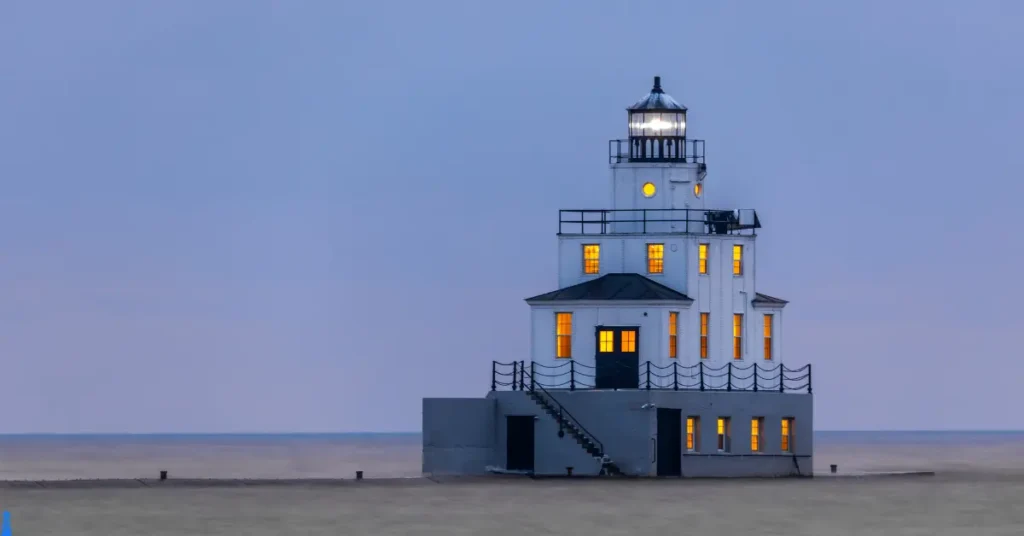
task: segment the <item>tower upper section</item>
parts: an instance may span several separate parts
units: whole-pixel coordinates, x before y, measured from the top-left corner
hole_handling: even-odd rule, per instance
[[[660,77],[655,75],[653,87],[648,94],[627,109],[628,121],[628,140],[610,140],[610,163],[635,162],[703,162],[703,140],[688,140],[686,135],[687,121],[687,109],[662,90]]]

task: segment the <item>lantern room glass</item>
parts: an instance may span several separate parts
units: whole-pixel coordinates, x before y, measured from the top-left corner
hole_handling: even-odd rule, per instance
[[[685,112],[676,111],[638,112],[629,113],[629,137],[676,137],[685,138],[686,121]]]

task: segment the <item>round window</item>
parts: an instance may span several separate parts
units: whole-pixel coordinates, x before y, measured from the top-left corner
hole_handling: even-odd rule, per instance
[[[694,184],[694,195],[699,198],[701,196],[703,188],[702,183],[698,182]]]
[[[649,198],[654,196],[656,192],[656,188],[654,184],[650,182],[648,182],[642,185],[642,192],[644,196]]]

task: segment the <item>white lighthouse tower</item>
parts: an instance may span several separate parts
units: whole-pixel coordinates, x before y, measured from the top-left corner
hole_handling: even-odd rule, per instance
[[[706,208],[703,194],[708,181],[703,140],[688,137],[687,109],[667,94],[656,76],[650,93],[627,109],[627,138],[609,142],[610,208],[560,210],[557,238],[559,260],[556,289],[527,299],[531,317],[529,359],[491,363],[490,392],[484,398],[428,398],[423,400],[423,472],[433,474],[521,473],[535,475],[733,476],[808,476],[813,468],[813,402],[810,364],[792,368],[783,364],[783,312],[787,301],[757,292],[756,238],[761,223],[754,209]]]
[[[660,77],[655,77],[652,91],[628,109],[628,138],[609,141],[609,156],[611,171],[610,210],[560,210],[558,290],[530,298],[533,328],[532,361],[553,367],[568,359],[576,360],[576,382],[595,388],[638,388],[641,362],[664,368],[676,361],[689,367],[702,362],[716,368],[730,362],[742,367],[754,363],[773,365],[782,362],[782,314],[786,301],[756,292],[756,230],[761,226],[754,209],[706,209],[703,202],[707,171],[703,140],[687,138],[687,109],[662,90]]]

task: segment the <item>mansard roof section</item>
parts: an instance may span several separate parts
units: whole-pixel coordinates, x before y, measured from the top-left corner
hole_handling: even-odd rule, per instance
[[[755,305],[760,305],[767,306],[782,307],[789,303],[788,301],[783,299],[760,293],[755,293],[755,298],[751,301]]]
[[[529,303],[567,301],[678,301],[693,302],[691,298],[667,286],[635,273],[615,273],[602,276],[595,279],[529,298],[525,300]]]

